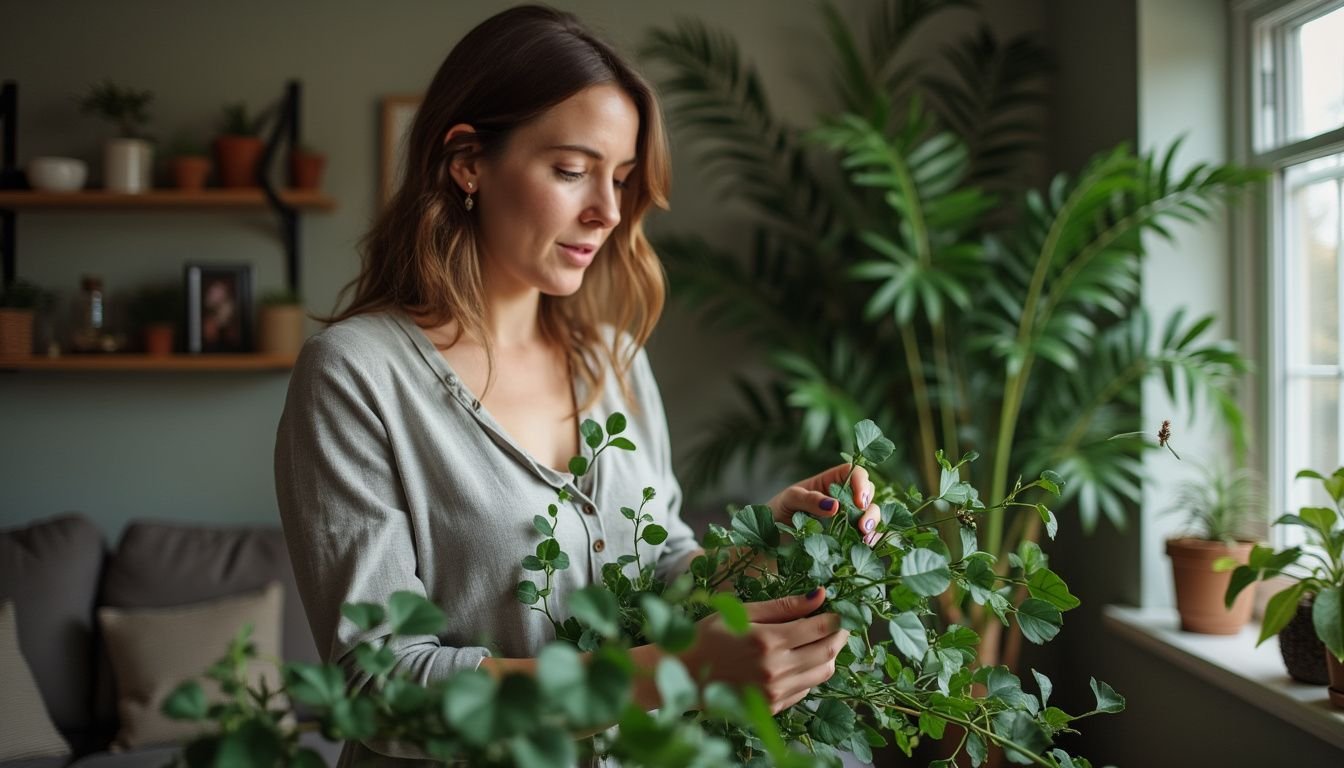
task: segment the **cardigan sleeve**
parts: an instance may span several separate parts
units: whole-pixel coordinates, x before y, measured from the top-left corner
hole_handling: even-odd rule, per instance
[[[361,642],[386,643],[396,658],[396,669],[422,684],[440,681],[459,671],[475,669],[490,652],[484,647],[445,647],[435,635],[399,636],[390,640],[386,624],[366,633],[340,614],[343,602],[368,602],[385,606],[393,592],[408,591],[424,596],[428,593],[418,574],[416,544],[388,433],[380,416],[378,387],[358,364],[358,345],[346,344],[338,334],[327,332],[310,339],[296,362],[278,429],[274,458],[275,483],[280,515],[299,591],[318,648],[325,661],[341,665],[351,685],[361,689],[371,678],[355,663],[354,650]],[[369,748],[397,757],[416,757],[385,743]]]

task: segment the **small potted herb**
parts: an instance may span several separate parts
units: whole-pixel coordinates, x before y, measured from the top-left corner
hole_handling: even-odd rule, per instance
[[[131,302],[128,308],[132,322],[140,330],[146,354],[155,356],[172,355],[174,348],[175,327],[183,312],[183,298],[180,289],[174,285],[151,286],[141,290]]]
[[[301,297],[293,291],[285,290],[267,293],[261,298],[258,322],[258,351],[263,354],[288,355],[297,355],[304,341],[304,309]]]
[[[302,190],[317,190],[320,186],[326,163],[326,158],[325,154],[318,152],[309,145],[303,144],[293,150],[290,157],[291,171],[291,178],[294,188]]]
[[[259,163],[265,146],[260,136],[266,114],[250,115],[244,102],[224,106],[222,114],[220,128],[221,134],[213,141],[221,186],[228,188],[242,188],[258,186]]]
[[[34,283],[24,280],[16,280],[11,284],[0,289],[0,357],[27,357],[33,352],[33,328],[35,313],[49,303],[50,295]]]
[[[116,126],[117,136],[106,141],[104,147],[104,187],[111,191],[127,193],[143,193],[152,187],[153,160],[153,145],[143,130],[149,120],[148,107],[154,99],[152,92],[121,86],[109,79],[91,86],[79,103],[82,112],[101,117]]]
[[[1167,540],[1166,549],[1172,564],[1177,604],[1183,630],[1206,634],[1236,634],[1249,621],[1253,607],[1253,594],[1249,591],[1231,606],[1223,606],[1230,575],[1226,570],[1215,570],[1215,562],[1247,563],[1253,545],[1248,528],[1253,516],[1262,506],[1255,476],[1247,469],[1203,468],[1199,478],[1182,484],[1170,512],[1186,515],[1186,535]]]
[[[211,163],[207,149],[201,143],[185,139],[180,139],[172,145],[170,169],[176,188],[186,191],[199,191],[205,187],[211,168]]]
[[[1273,596],[1266,605],[1258,644],[1283,630],[1294,617],[1304,596],[1314,595],[1311,613],[1315,634],[1324,645],[1330,688],[1330,700],[1336,707],[1344,708],[1344,508],[1340,505],[1344,498],[1344,466],[1327,476],[1306,468],[1295,476],[1320,481],[1333,506],[1304,506],[1295,514],[1284,514],[1274,522],[1274,526],[1294,526],[1305,530],[1306,544],[1278,551],[1259,545],[1251,551],[1248,563],[1237,567],[1232,573],[1225,600],[1230,605],[1252,583],[1282,575],[1294,582]]]

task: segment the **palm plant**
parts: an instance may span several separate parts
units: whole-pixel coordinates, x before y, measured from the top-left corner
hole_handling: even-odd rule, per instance
[[[1040,106],[1049,57],[1027,37],[1001,42],[985,26],[945,51],[943,74],[924,74],[902,45],[930,19],[966,1],[886,0],[863,22],[864,43],[833,6],[822,6],[837,70],[838,115],[807,131],[773,117],[758,75],[730,37],[690,21],[650,34],[643,53],[668,69],[662,85],[674,127],[753,212],[748,259],[694,236],[669,236],[657,242],[679,296],[704,310],[708,320],[744,333],[769,352],[773,375],[766,383],[741,383],[745,405],[720,420],[695,452],[688,487],[712,485],[729,457],[773,456],[819,462],[822,437],[864,416],[905,432],[897,457],[928,488],[942,480],[934,452],[987,454],[992,498],[1005,498],[1015,479],[1055,467],[1067,482],[1062,503],[1074,503],[1089,530],[1102,515],[1123,526],[1126,505],[1139,499],[1140,454],[1154,441],[1109,438],[1135,429],[1140,381],[1158,374],[1192,412],[1202,398],[1214,403],[1237,435],[1243,431],[1232,388],[1247,364],[1228,344],[1207,339],[1212,319],[1175,312],[1158,334],[1137,303],[1144,234],[1169,237],[1172,223],[1208,218],[1216,204],[1260,178],[1258,173],[1230,166],[1198,165],[1179,175],[1173,169],[1176,144],[1160,155],[1140,155],[1123,146],[1096,156],[1076,178],[1057,176],[1044,193],[1023,189],[1021,167],[1038,150],[1033,109]],[[980,548],[997,555],[1001,573],[1013,567],[1010,554],[1055,526],[1054,512],[1031,503],[1028,514],[991,513],[980,527]],[[992,632],[993,614],[962,599],[945,602],[946,619]]]

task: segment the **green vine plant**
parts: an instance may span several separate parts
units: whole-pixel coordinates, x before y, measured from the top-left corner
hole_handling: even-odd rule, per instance
[[[245,627],[205,676],[219,683],[224,700],[211,702],[197,681],[183,682],[162,706],[168,716],[214,726],[177,755],[176,765],[319,766],[322,758],[298,742],[300,729],[318,727],[326,738],[412,746],[444,763],[465,759],[471,765],[560,768],[592,755],[611,756],[628,766],[837,766],[843,752],[871,762],[874,748],[893,744],[909,757],[920,740],[951,740],[952,748],[935,765],[945,768],[959,758],[979,767],[997,747],[1010,762],[1052,768],[1090,768],[1090,762],[1053,745],[1082,718],[1124,710],[1124,697],[1093,678],[1094,709],[1073,715],[1049,704],[1054,683],[1034,670],[1035,694],[1005,666],[976,666],[979,634],[965,626],[933,630],[934,600],[955,586],[1034,643],[1045,643],[1061,630],[1064,613],[1080,603],[1030,540],[1009,556],[1014,577],[1000,574],[994,555],[979,548],[978,522],[992,512],[1032,515],[1053,536],[1058,522],[1047,505],[1021,500],[1028,493],[1060,494],[1062,480],[1049,470],[1030,482],[1017,481],[1003,499],[987,504],[961,474],[975,454],[953,459],[938,451],[941,478],[935,493],[877,483],[882,518],[871,549],[852,524],[860,515],[847,480],[828,489],[843,512],[824,522],[799,511],[781,524],[767,505],[751,505],[733,511],[729,526],[711,525],[687,574],[664,584],[640,553],[639,544],[658,545],[668,534],[645,509],[656,490],[645,487],[639,506],[620,509],[633,526],[634,552],[603,568],[602,581],[571,593],[565,616],[551,598],[570,561],[554,534],[562,519],[556,503],[532,521],[542,540],[521,564],[539,580],[525,579],[516,587],[517,600],[549,617],[557,636],[539,652],[536,675],[508,674],[498,679],[475,669],[423,686],[398,671],[386,641],[361,643],[355,650],[356,663],[372,680],[359,690],[348,688],[344,671],[335,664],[281,663],[282,689],[248,681],[247,671],[257,652]],[[730,631],[742,634],[750,629],[745,603],[813,592],[825,588],[825,606],[851,634],[832,678],[798,703],[773,715],[760,691],[713,682],[701,686],[678,657],[695,643],[697,620],[716,614]],[[446,615],[422,595],[398,591],[386,604],[344,604],[342,614],[365,631],[380,630],[386,638],[442,632]],[[617,412],[602,425],[586,419],[580,429],[591,456],[574,457],[569,466],[576,478],[587,473],[608,449],[637,450],[625,436],[626,418]],[[631,648],[652,643],[666,652],[652,675],[663,706],[649,713],[634,704]],[[852,470],[862,466],[873,476],[896,448],[871,420],[853,426],[854,452],[842,454]],[[316,725],[295,724],[295,703],[317,713]],[[960,531],[954,552],[938,532],[944,524]]]

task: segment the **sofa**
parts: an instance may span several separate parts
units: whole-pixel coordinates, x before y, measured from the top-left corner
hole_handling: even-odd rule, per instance
[[[179,749],[180,741],[161,742],[164,727],[186,727],[172,721],[141,723],[142,718],[158,717],[158,707],[134,702],[123,689],[147,684],[174,685],[181,679],[153,681],[155,660],[204,653],[212,660],[221,656],[236,627],[220,631],[248,611],[271,611],[273,620],[259,619],[255,640],[261,652],[267,650],[266,636],[284,660],[317,662],[319,658],[294,583],[286,547],[279,527],[197,526],[171,522],[134,521],[124,529],[114,549],[109,550],[99,529],[84,516],[67,515],[0,532],[0,613],[7,611],[20,654],[0,654],[0,697],[0,757],[1,768],[124,768],[167,765]],[[27,742],[42,742],[42,714],[30,700],[38,696],[50,722],[69,749],[69,754],[21,757]],[[301,739],[333,766],[341,747],[309,731]],[[136,630],[147,633],[149,642],[134,647]],[[210,640],[182,642],[195,632]],[[24,691],[35,687],[35,692],[25,701]]]

